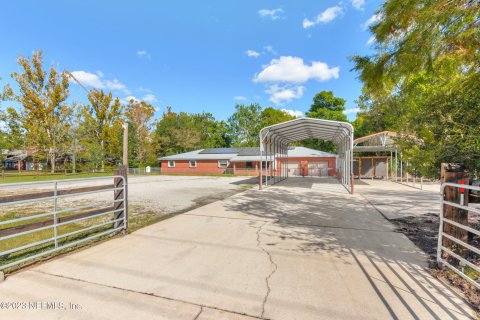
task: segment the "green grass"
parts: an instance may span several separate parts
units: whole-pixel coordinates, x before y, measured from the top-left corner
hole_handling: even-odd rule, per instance
[[[3,176],[4,177],[0,176],[0,184],[25,182],[46,181],[55,180],[74,179],[96,177],[109,176],[113,175],[113,172],[93,173],[80,173],[74,174],[70,173],[64,174],[66,173],[39,173],[37,176],[35,173],[31,172],[20,173],[16,172],[17,173],[7,173]]]

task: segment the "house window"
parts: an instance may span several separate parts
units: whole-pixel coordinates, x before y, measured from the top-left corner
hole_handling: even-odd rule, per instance
[[[249,169],[250,169],[254,168],[253,163],[254,162],[246,162],[246,168]]]
[[[175,161],[168,161],[168,167],[171,168],[175,168]]]
[[[197,161],[191,160],[189,162],[189,167],[192,168],[196,168],[197,166]]]
[[[218,167],[221,168],[227,168],[228,166],[228,160],[219,160],[218,163]]]

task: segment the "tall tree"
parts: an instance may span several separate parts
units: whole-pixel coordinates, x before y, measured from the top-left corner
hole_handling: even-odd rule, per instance
[[[102,90],[92,89],[88,95],[89,105],[85,105],[81,110],[83,121],[83,126],[86,131],[86,140],[92,150],[95,169],[100,165],[103,172],[104,169],[104,163],[107,157],[115,158],[119,158],[121,153],[121,138],[123,117],[122,119],[123,108],[118,98],[114,98],[111,92],[107,93]]]
[[[261,124],[260,127],[263,128],[272,125],[291,120],[295,119],[295,117],[289,114],[285,111],[276,109],[272,107],[267,107],[262,111],[260,116],[261,120]]]
[[[198,129],[193,118],[190,114],[184,112],[176,113],[172,111],[171,107],[168,107],[166,111],[164,112],[161,120],[157,122],[155,134],[159,150],[159,155],[163,156],[178,153],[190,151],[201,148],[200,141],[201,143],[201,133]]]
[[[22,125],[21,120],[21,116],[16,109],[12,107],[8,107],[5,112],[2,112],[0,116],[3,123],[4,123],[4,127],[1,133],[1,141],[0,148],[10,150],[12,150],[26,147],[24,144],[25,134]]]
[[[200,132],[200,143],[202,148],[211,148],[226,147],[230,146],[230,138],[228,134],[228,130],[227,125],[225,121],[217,121],[211,113],[201,112],[203,113],[193,114],[192,115],[195,126]]]
[[[228,125],[231,136],[233,146],[240,147],[259,146],[259,133],[262,128],[262,120],[261,115],[262,109],[260,105],[256,104],[244,105],[238,103],[235,107],[235,111],[232,116],[228,120]]]
[[[381,123],[383,127],[403,133],[407,136],[414,136],[418,139],[402,139],[397,142],[402,146],[404,159],[416,164],[420,174],[431,176],[438,175],[440,162],[464,162],[472,172],[480,169],[480,164],[477,159],[480,152],[480,92],[479,87],[480,71],[480,6],[477,1],[458,1],[442,0],[434,1],[416,0],[412,1],[390,0],[385,2],[377,13],[378,22],[370,27],[376,41],[374,54],[367,56],[356,56],[352,58],[360,78],[364,82],[363,93],[369,103],[362,114],[366,126],[375,127],[375,123]]]
[[[308,117],[339,121],[347,121],[347,117],[344,113],[346,100],[335,96],[332,91],[321,91],[314,96],[312,104],[307,114]]]
[[[134,153],[136,164],[146,164],[152,141],[151,140],[151,121],[155,111],[155,108],[151,105],[143,101],[136,101],[132,99],[127,105],[125,114],[128,121],[131,125],[132,133],[134,137]]]
[[[20,102],[22,108],[21,115],[21,121],[26,133],[26,138],[28,143],[48,150],[52,172],[55,171],[57,149],[66,137],[65,133],[68,129],[69,122],[68,120],[72,114],[72,109],[66,102],[69,95],[69,84],[67,75],[64,71],[59,73],[52,65],[47,73],[43,68],[42,51],[33,53],[30,59],[20,56],[17,61],[20,67],[21,71],[12,73],[12,77],[16,82],[19,88],[19,92],[15,93],[11,90],[11,97]]]
[[[314,96],[312,105],[307,113],[307,117],[315,118],[338,121],[347,121],[347,117],[344,113],[346,100],[335,96],[332,91],[321,91]],[[300,144],[309,148],[330,152],[336,152],[336,147],[333,142],[314,138],[303,140]]]

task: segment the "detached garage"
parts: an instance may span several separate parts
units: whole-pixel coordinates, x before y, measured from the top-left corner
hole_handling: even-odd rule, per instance
[[[336,176],[336,167],[337,155],[304,147],[289,147],[288,154],[288,174],[291,176],[314,176],[319,177]]]

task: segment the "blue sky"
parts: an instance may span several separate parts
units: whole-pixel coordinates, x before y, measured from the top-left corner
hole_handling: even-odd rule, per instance
[[[314,94],[322,90],[333,90],[336,95],[346,99],[349,119],[355,119],[355,100],[360,93],[361,84],[350,70],[352,65],[348,58],[354,54],[365,54],[370,52],[369,40],[371,36],[366,26],[382,2],[371,0],[315,1],[144,1],[19,1],[4,1],[0,15],[0,76],[2,85],[10,81],[9,74],[18,69],[15,61],[19,54],[26,56],[43,49],[45,64],[72,71],[81,82],[88,86],[112,90],[115,95],[124,100],[130,97],[147,100],[157,107],[157,118],[168,105],[175,111],[197,112],[206,111],[213,113],[218,119],[225,119],[233,112],[235,104],[256,102],[264,107],[268,106],[295,111],[307,112]],[[86,101],[86,95],[77,84],[71,84],[72,98],[80,102]]]

